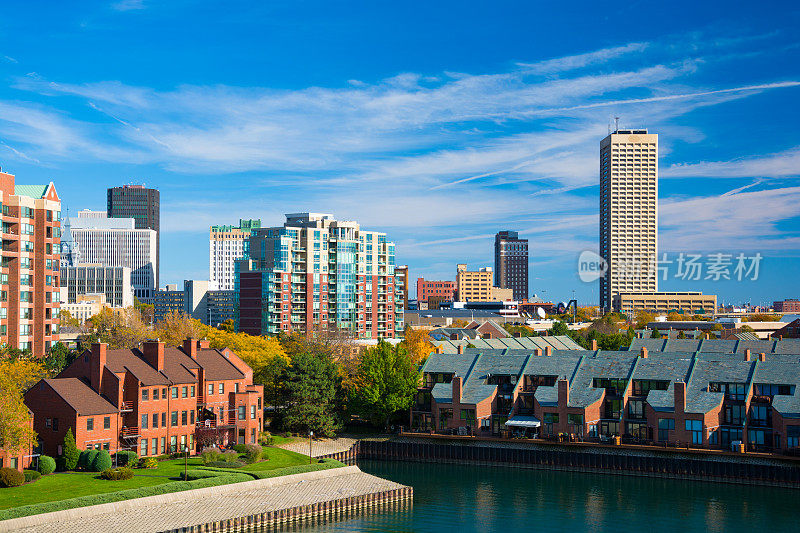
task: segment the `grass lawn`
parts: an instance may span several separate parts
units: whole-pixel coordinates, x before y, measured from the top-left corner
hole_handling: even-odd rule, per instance
[[[277,446],[298,441],[303,440],[307,440],[307,438],[301,437],[286,437],[278,435],[272,435],[273,439],[273,446]]]
[[[156,485],[178,480],[184,469],[184,459],[160,461],[158,469],[136,469],[134,478],[123,481],[110,481],[101,479],[98,473],[58,473],[41,477],[38,481],[18,487],[8,488],[0,488],[0,510],[26,505],[123,490]],[[243,466],[241,470],[262,471],[309,463],[308,457],[297,453],[277,448],[266,448],[270,460]],[[191,456],[188,460],[188,469],[202,466],[202,460]]]

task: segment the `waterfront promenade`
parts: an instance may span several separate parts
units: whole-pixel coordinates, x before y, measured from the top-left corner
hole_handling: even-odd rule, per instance
[[[86,533],[102,531],[139,532],[168,531],[223,522],[234,519],[259,515],[282,516],[282,511],[289,511],[288,516],[300,516],[291,511],[311,507],[316,509],[345,508],[340,502],[348,501],[348,508],[364,506],[376,501],[387,501],[410,497],[410,489],[397,483],[364,473],[356,465],[327,470],[167,494],[25,517],[0,522],[0,532],[61,532]],[[226,530],[226,526],[216,527],[215,531]]]

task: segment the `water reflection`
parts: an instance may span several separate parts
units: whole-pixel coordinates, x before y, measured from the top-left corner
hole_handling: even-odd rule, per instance
[[[292,531],[314,532],[387,531],[451,532],[460,533],[507,531],[653,533],[678,531],[682,533],[716,532],[735,533],[749,531],[757,524],[759,529],[778,531],[798,531],[797,516],[793,506],[800,493],[796,490],[601,474],[589,474],[490,466],[464,466],[426,463],[369,461],[358,464],[364,471],[415,487],[413,507],[377,511],[337,520],[291,527]]]

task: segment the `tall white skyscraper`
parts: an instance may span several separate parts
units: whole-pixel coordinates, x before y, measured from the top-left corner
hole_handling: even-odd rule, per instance
[[[604,276],[600,278],[600,308],[606,310],[612,310],[615,295],[622,293],[656,292],[658,288],[657,279],[658,157],[658,134],[649,134],[646,129],[617,129],[600,142],[600,254],[606,262],[607,270]]]
[[[238,227],[230,225],[210,226],[209,282],[220,290],[234,290],[235,280],[235,262],[247,256],[250,234],[252,229],[260,228],[261,221],[257,219],[252,220],[240,219]]]
[[[130,269],[131,284],[136,298],[144,302],[151,303],[156,289],[157,247],[157,231],[150,229],[136,229],[134,218],[106,218],[105,213],[93,211],[83,211],[70,220],[72,239],[80,251],[81,262],[112,267],[126,267]]]

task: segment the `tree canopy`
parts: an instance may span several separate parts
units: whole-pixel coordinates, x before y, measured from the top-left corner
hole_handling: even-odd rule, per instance
[[[24,403],[24,393],[44,375],[45,371],[42,365],[35,361],[23,359],[12,359],[2,358],[0,362],[0,447],[8,451],[16,451],[33,445],[36,440],[36,434],[30,426],[31,415]]]

